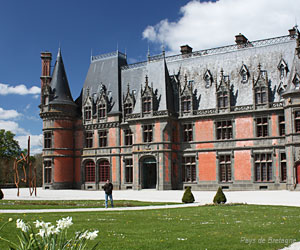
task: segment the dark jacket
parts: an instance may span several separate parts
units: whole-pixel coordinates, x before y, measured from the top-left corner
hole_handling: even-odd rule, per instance
[[[104,190],[106,194],[111,195],[112,193],[113,188],[113,184],[111,183],[106,183],[103,187]]]

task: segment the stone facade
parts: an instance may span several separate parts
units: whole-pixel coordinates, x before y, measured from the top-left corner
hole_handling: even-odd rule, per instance
[[[237,35],[235,45],[193,52],[189,45],[181,46],[181,55],[167,56],[163,53],[157,56],[148,56],[147,61],[129,65],[124,54],[117,52],[92,57],[90,67],[80,96],[74,102],[71,96],[60,51],[52,75],[50,69],[52,55],[48,52],[42,52],[42,71],[41,82],[42,90],[40,110],[43,121],[44,143],[43,155],[44,163],[44,188],[76,188],[96,190],[101,188],[106,180],[110,179],[116,189],[134,189],[155,188],[159,190],[180,189],[191,186],[193,190],[216,190],[218,186],[231,190],[285,189],[292,190],[299,188],[300,176],[300,80],[299,31],[294,28],[288,31],[290,35],[251,42],[242,34]]]

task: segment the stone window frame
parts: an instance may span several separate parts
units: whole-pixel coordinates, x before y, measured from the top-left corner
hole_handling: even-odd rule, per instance
[[[183,183],[196,183],[197,181],[197,175],[196,162],[196,158],[198,158],[194,155],[183,155],[181,161],[182,159],[182,179]]]
[[[255,126],[255,130],[254,128],[255,135],[253,135],[257,138],[263,138],[268,137],[270,133],[269,130],[270,127],[269,122],[270,117],[266,116],[259,116],[254,118]],[[261,136],[260,134],[261,132]]]
[[[94,183],[96,180],[96,165],[94,161],[93,160],[89,160],[85,162],[84,168],[85,178],[85,182],[90,183]]]
[[[129,128],[125,128],[124,130],[123,128],[124,136],[124,145],[129,146],[133,145],[133,134],[131,129]]]
[[[269,183],[274,182],[274,172],[273,165],[274,167],[273,160],[273,153],[268,151],[269,152],[257,152],[253,153],[253,170],[254,182],[257,183]]]
[[[91,121],[92,119],[92,106],[88,105],[89,106],[85,106],[84,109],[84,120],[87,121]]]
[[[214,122],[215,126],[215,136],[216,140],[229,140],[234,138],[234,133],[233,135],[234,129],[234,120],[230,119],[221,119],[223,120],[218,120]],[[224,133],[225,130],[225,135],[232,135],[228,138],[221,138],[223,137],[218,134],[223,135]],[[228,124],[229,122],[230,124],[230,125]],[[225,123],[227,124],[224,124]],[[222,126],[219,126],[220,125]]]
[[[249,71],[246,65],[244,63],[241,67],[240,72],[239,71],[242,81],[241,79],[241,83],[246,84],[248,82],[250,75]]]
[[[287,164],[286,153],[285,151],[281,151],[279,154],[280,160],[279,158],[280,162],[280,182],[286,183],[287,181]]]
[[[143,142],[146,143],[153,142],[153,133],[154,125],[152,124],[145,124],[142,126],[143,130]]]
[[[124,103],[124,116],[126,116],[130,114],[132,114],[133,110],[133,102],[129,101],[128,101]]]
[[[284,114],[280,114],[282,115],[278,115],[278,132],[279,136],[285,136],[286,132],[285,134],[285,118]]]
[[[230,104],[229,103],[229,98],[230,100],[229,96],[230,94],[228,90],[221,90],[217,92],[217,103],[218,109],[225,109],[229,108]]]
[[[295,133],[300,133],[300,111],[299,109],[295,109],[297,110],[294,110],[294,116],[293,114],[294,118],[294,129]]]
[[[182,113],[190,113],[192,109],[192,103],[193,105],[192,98],[193,98],[192,95],[184,94],[186,95],[181,96],[180,100],[181,110]]]
[[[230,153],[228,154],[222,154],[218,155],[218,159],[219,177],[219,182],[222,183],[232,183],[233,179],[232,181],[233,174],[232,176],[232,154]],[[226,171],[222,171],[222,167],[225,167],[225,170]],[[224,180],[223,177],[223,172],[224,172]],[[229,162],[228,160],[229,158]]]
[[[107,114],[107,104],[103,102],[100,102],[97,106],[97,112],[98,120],[101,120],[106,118]]]
[[[281,59],[277,67],[277,68],[279,72],[279,77],[280,79],[284,79],[288,72],[289,72],[287,64],[284,59]]]
[[[194,141],[194,124],[192,123],[183,123],[182,126],[182,132],[183,142],[189,142]]]
[[[94,138],[93,139],[94,133],[92,130],[87,130],[89,131],[85,131],[85,148],[93,148]]]
[[[47,130],[46,129],[43,133],[44,141],[44,149],[49,149],[53,148],[53,142],[54,138],[53,131]]]
[[[107,147],[108,145],[108,130],[104,129],[100,129],[99,131],[98,129],[98,144],[99,148]]]
[[[50,159],[46,159],[43,161],[44,169],[44,184],[52,184],[52,179],[53,167],[53,163],[52,165],[53,161]]]
[[[110,162],[106,159],[100,159],[97,164],[98,166],[99,179],[99,183],[103,183],[107,181],[108,179],[111,180],[111,167]],[[107,164],[100,164],[104,162]]]
[[[266,86],[260,86],[262,85],[255,87],[254,92],[255,103],[257,106],[262,105],[266,105],[268,102],[268,87]]]
[[[132,184],[133,182],[133,158],[126,158],[124,159],[125,173],[125,180],[124,180],[126,184]]]

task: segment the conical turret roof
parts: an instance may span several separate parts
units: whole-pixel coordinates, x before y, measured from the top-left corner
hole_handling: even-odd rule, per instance
[[[64,104],[75,105],[70,90],[65,70],[62,58],[60,49],[59,49],[55,65],[52,76],[52,79],[50,84],[53,96],[52,100],[51,100],[50,104]]]

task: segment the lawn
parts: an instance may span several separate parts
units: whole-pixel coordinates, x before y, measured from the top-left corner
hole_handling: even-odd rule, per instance
[[[0,200],[0,209],[57,209],[62,208],[66,209],[71,208],[104,208],[105,204],[104,200],[35,200],[37,201],[29,200]],[[177,204],[179,203],[165,202],[147,202],[127,200],[119,200],[114,202],[115,207],[128,207],[143,206],[166,205]],[[110,200],[109,205],[110,207]]]
[[[0,225],[11,217],[14,219],[21,218],[27,221],[41,220],[54,222],[63,217],[72,216],[74,225],[70,228],[69,233],[73,233],[82,229],[99,230],[99,235],[97,239],[101,242],[99,249],[121,250],[148,249],[178,249],[182,250],[223,249],[278,249],[290,244],[294,240],[300,241],[300,208],[294,207],[267,206],[247,205],[226,205],[224,206],[207,206],[153,210],[135,211],[116,211],[59,213],[27,214],[1,214],[1,218]],[[15,241],[15,223],[10,223],[1,231],[1,236]],[[7,249],[6,245],[0,242],[0,249]]]

